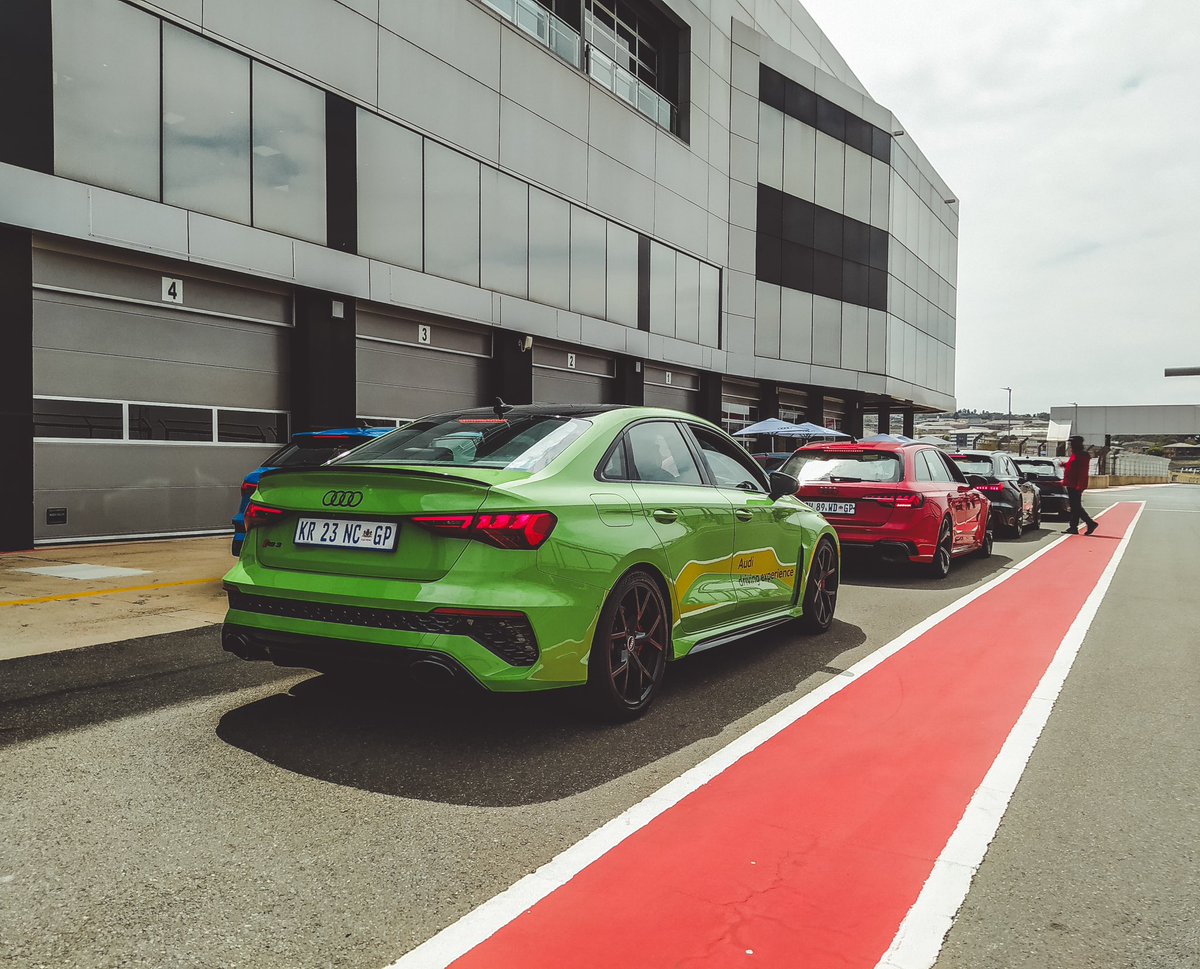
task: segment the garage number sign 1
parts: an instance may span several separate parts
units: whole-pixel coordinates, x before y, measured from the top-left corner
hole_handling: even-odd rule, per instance
[[[167,277],[162,277],[162,301],[181,305],[184,301],[184,282],[182,279]]]

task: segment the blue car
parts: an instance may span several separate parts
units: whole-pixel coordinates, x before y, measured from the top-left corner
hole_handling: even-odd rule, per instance
[[[269,457],[262,466],[247,474],[241,486],[241,499],[237,513],[232,520],[234,531],[232,554],[236,556],[240,554],[245,535],[244,515],[251,496],[255,492],[259,480],[266,472],[281,468],[316,467],[368,441],[391,432],[394,426],[326,430],[293,434],[289,442]]]

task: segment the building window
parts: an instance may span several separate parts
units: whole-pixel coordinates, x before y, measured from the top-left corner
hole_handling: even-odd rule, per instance
[[[679,133],[680,73],[681,53],[680,30],[647,4],[616,0],[584,0],[583,29],[586,70],[597,81],[664,128]]]
[[[246,224],[251,222],[251,146],[250,59],[181,29],[165,24],[163,42],[163,202]]]
[[[202,405],[175,405],[126,401],[38,398],[33,403],[35,440],[98,440],[102,441],[275,446],[287,442],[289,435],[289,414],[279,411],[221,409]]]
[[[217,423],[218,433],[217,439],[221,443],[271,444],[285,443],[288,439],[288,417],[285,413],[236,410],[219,410]]]
[[[61,176],[156,200],[160,197],[160,139],[159,126],[160,20],[117,0],[53,0],[54,119],[55,171]]]
[[[33,408],[34,416],[34,436],[38,438],[87,439],[96,440],[121,440],[123,436],[123,412],[121,403],[88,401],[35,399]]]
[[[212,442],[213,438],[213,415],[211,409],[154,405],[130,404],[129,409],[129,440]]]
[[[253,66],[253,221],[256,226],[324,245],[327,238],[325,95],[321,90],[256,62]]]

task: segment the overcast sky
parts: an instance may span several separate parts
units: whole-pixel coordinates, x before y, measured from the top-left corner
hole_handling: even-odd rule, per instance
[[[802,0],[876,100],[893,111],[961,201],[956,397],[960,407],[1003,411],[1011,384],[1014,412],[1032,412],[1064,404],[1200,403],[1200,378],[1163,378],[1165,366],[1200,366],[1200,0],[1008,0],[1001,4],[954,0]]]

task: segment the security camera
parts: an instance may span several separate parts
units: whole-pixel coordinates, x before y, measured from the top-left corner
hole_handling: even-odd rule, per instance
[[[532,336],[527,335],[518,339],[518,347],[520,352],[529,352],[533,346],[533,340]]]

